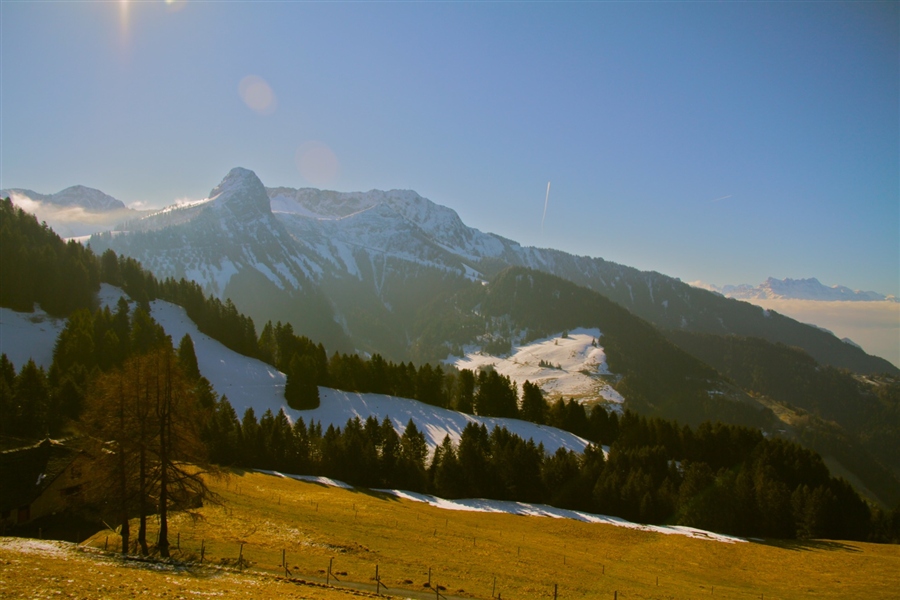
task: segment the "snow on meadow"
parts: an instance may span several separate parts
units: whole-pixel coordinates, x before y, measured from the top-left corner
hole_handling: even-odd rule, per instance
[[[18,372],[29,359],[33,359],[36,365],[48,370],[52,362],[53,349],[57,338],[65,325],[65,319],[52,318],[39,308],[31,313],[25,313],[17,312],[7,308],[0,308],[0,354],[6,354]]]
[[[437,508],[448,510],[507,514],[523,516],[569,519],[590,523],[604,524],[669,535],[681,535],[693,538],[729,543],[742,542],[747,540],[736,537],[683,526],[667,526],[638,524],[616,517],[558,508],[552,506],[522,502],[485,499],[445,499],[430,495],[394,489],[376,489],[375,491],[411,501],[426,503]],[[256,470],[261,473],[308,483],[314,483],[351,490],[356,488],[341,481],[323,477],[287,474],[275,471]]]
[[[558,397],[573,398],[582,402],[599,399],[615,406],[622,406],[624,398],[601,377],[611,375],[603,348],[597,343],[601,336],[601,330],[580,328],[568,332],[568,337],[553,336],[525,345],[515,347],[508,357],[499,357],[479,352],[468,353],[462,358],[452,358],[449,362],[458,368],[476,371],[480,368],[491,367],[498,373],[508,377],[520,387],[526,381],[537,384],[548,398]]]
[[[277,413],[282,407],[292,421],[302,417],[307,424],[313,421],[320,422],[325,429],[330,424],[342,428],[350,418],[359,417],[362,421],[371,416],[381,421],[388,416],[400,435],[411,418],[424,435],[430,450],[441,443],[447,434],[456,443],[468,423],[484,423],[490,432],[495,426],[503,426],[520,437],[544,444],[545,450],[552,453],[561,447],[581,453],[588,442],[579,436],[554,428],[515,419],[480,417],[431,406],[417,401],[379,394],[347,392],[320,387],[320,405],[317,409],[300,411],[288,408],[283,399],[285,376],[272,366],[229,350],[217,341],[200,332],[181,307],[164,301],[151,302],[151,315],[172,338],[176,346],[185,334],[189,334],[193,341],[200,371],[213,385],[217,393],[226,395],[240,418],[248,407],[253,409],[258,419],[267,410]],[[104,284],[100,293],[101,304],[113,307],[123,293],[120,289]]]

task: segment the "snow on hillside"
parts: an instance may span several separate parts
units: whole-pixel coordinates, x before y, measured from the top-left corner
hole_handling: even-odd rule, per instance
[[[65,325],[65,320],[51,317],[39,308],[31,313],[25,313],[17,312],[7,308],[0,308],[0,354],[6,354],[8,359],[12,362],[17,372],[29,359],[33,359],[36,365],[48,370],[52,362],[53,349],[57,338]]]
[[[560,396],[575,399],[582,402],[600,399],[620,408],[625,399],[601,377],[611,375],[603,348],[596,343],[601,337],[601,330],[579,328],[569,332],[568,337],[554,336],[515,348],[511,355],[504,358],[478,352],[468,353],[462,358],[453,357],[448,361],[460,369],[476,370],[489,366],[516,383],[520,387],[526,381],[539,385],[547,397],[551,398]]]
[[[558,429],[514,419],[480,417],[435,407],[413,400],[378,394],[361,394],[320,387],[320,406],[313,410],[298,411],[285,406],[283,395],[285,376],[272,366],[236,353],[199,331],[181,306],[158,300],[151,303],[151,314],[177,345],[184,334],[189,334],[193,341],[200,371],[213,385],[217,393],[226,395],[240,418],[248,407],[253,409],[258,419],[268,408],[275,414],[282,408],[292,421],[301,417],[308,423],[312,421],[320,422],[325,429],[330,424],[343,428],[348,419],[374,417],[380,421],[388,416],[400,435],[411,418],[424,435],[430,450],[441,443],[447,434],[456,443],[468,422],[484,423],[490,432],[495,426],[504,426],[511,432],[544,445],[546,451],[551,453],[562,447],[578,452],[583,451],[588,440]],[[100,294],[101,303],[113,308],[123,292],[119,289],[103,283]]]
[[[228,349],[219,342],[200,332],[181,306],[158,300],[151,303],[151,315],[165,330],[176,346],[185,334],[191,335],[201,373],[212,383],[217,393],[226,395],[240,417],[247,408],[252,407],[259,418],[267,408],[277,412],[282,403],[285,376],[273,367],[260,361],[243,356]],[[119,298],[125,295],[121,289],[102,283],[99,296],[101,304],[114,309]]]
[[[463,499],[449,500],[430,495],[395,489],[378,489],[374,491],[385,493],[407,500],[426,503],[440,509],[460,511],[510,514],[524,516],[571,519],[588,523],[598,523],[669,535],[683,535],[688,537],[728,543],[745,542],[742,538],[711,532],[684,526],[665,526],[638,524],[616,517],[558,508],[552,506],[522,502],[485,499]],[[341,481],[324,477],[287,474],[275,471],[256,470],[260,473],[351,490],[355,488]]]

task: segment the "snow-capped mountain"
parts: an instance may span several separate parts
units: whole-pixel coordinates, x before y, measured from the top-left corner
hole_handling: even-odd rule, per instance
[[[119,200],[108,195],[99,190],[80,185],[74,185],[54,194],[42,194],[26,189],[8,189],[0,190],[0,197],[10,197],[14,203],[27,199],[32,201],[55,205],[61,207],[79,207],[91,212],[106,212],[126,209],[125,204]]]
[[[137,258],[160,278],[184,278],[197,281],[209,292],[221,298],[226,297],[225,290],[236,274],[250,270],[260,273],[279,289],[301,290],[306,278],[303,267],[295,259],[293,241],[279,221],[273,217],[265,188],[253,172],[235,167],[210,193],[208,199],[191,205],[168,208],[127,223],[132,235],[94,235],[89,243],[97,250],[112,244],[123,253]]]
[[[558,250],[520,246],[517,242],[467,226],[452,209],[435,204],[410,189],[345,193],[307,188],[265,188],[253,172],[236,167],[203,201],[171,207],[129,222],[115,234],[94,236],[89,243],[97,254],[108,248],[136,258],[158,276],[195,279],[208,293],[233,300],[237,308],[261,324],[268,320],[290,321],[296,330],[336,350],[376,352],[399,359],[433,360],[440,357],[435,341],[421,341],[422,324],[417,320],[422,308],[446,294],[460,291],[473,281],[489,279],[510,266],[520,266],[550,273],[603,294],[658,327],[721,334],[751,335],[803,348],[823,363],[868,372],[891,371],[890,364],[843,343],[836,337],[748,304],[737,303],[655,272],[644,272],[598,258],[572,255]]]
[[[45,221],[59,234],[64,237],[74,237],[87,235],[112,228],[123,221],[134,218],[142,213],[128,208],[121,201],[98,190],[77,184],[54,194],[42,194],[31,190],[15,188],[0,190],[0,197],[5,198],[9,197],[15,205],[37,216],[39,220]]]
[[[825,286],[817,278],[797,279],[787,278],[780,280],[771,277],[755,287],[748,284],[718,286],[697,282],[691,285],[719,293],[730,298],[745,300],[791,299],[825,301],[889,301],[896,302],[900,301],[893,295],[886,296],[873,291],[866,291],[854,290],[842,285]]]

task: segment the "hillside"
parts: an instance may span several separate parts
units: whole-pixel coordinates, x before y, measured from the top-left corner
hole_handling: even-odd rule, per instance
[[[223,504],[197,509],[197,519],[182,513],[171,526],[181,543],[175,558],[197,561],[203,545],[205,564],[237,568],[239,556],[243,558],[244,574],[192,565],[174,568],[150,563],[120,563],[36,541],[12,545],[7,537],[0,541],[0,559],[17,568],[0,572],[0,580],[14,572],[11,589],[77,592],[101,572],[106,597],[127,597],[133,592],[154,595],[177,592],[188,595],[223,594],[252,598],[297,594],[307,598],[342,598],[339,588],[322,589],[330,564],[332,585],[360,587],[374,593],[376,564],[383,593],[418,598],[432,597],[438,585],[445,596],[465,598],[552,598],[555,585],[559,598],[685,598],[710,596],[738,600],[763,597],[784,599],[865,597],[876,599],[893,597],[900,583],[900,553],[897,546],[832,541],[724,543],[573,520],[446,510],[369,490],[334,488],[261,474],[237,471],[211,483]],[[80,539],[97,550],[117,540],[114,532],[103,530]],[[281,562],[283,550],[295,584],[288,584]]]
[[[170,208],[128,223],[121,234],[94,236],[89,243],[99,253],[108,248],[139,260],[159,277],[194,277],[208,293],[232,298],[238,308],[258,321],[292,321],[297,331],[336,349],[355,349],[402,360],[422,360],[436,348],[410,335],[423,305],[442,295],[463,290],[468,280],[489,280],[508,267],[524,267],[552,274],[603,294],[659,328],[707,333],[752,336],[803,348],[819,362],[864,373],[900,373],[892,364],[846,344],[832,335],[783,316],[697,288],[656,272],[644,272],[598,258],[571,255],[557,250],[524,247],[514,241],[467,226],[452,209],[434,203],[409,190],[343,193],[311,189],[265,188],[252,171],[234,168],[206,200],[186,207]],[[234,214],[254,215],[246,220],[223,219],[221,205],[233,206]],[[213,232],[221,248],[212,243]]]
[[[801,536],[828,534],[863,539],[877,519],[846,483],[830,477],[820,458],[780,439],[767,440],[778,424],[770,406],[747,395],[708,366],[671,344],[655,328],[599,294],[544,273],[520,268],[507,269],[487,284],[473,283],[426,306],[421,326],[443,341],[449,329],[458,344],[477,343],[485,352],[510,353],[514,342],[525,348],[550,333],[555,346],[574,344],[576,362],[537,342],[538,368],[570,369],[569,380],[586,373],[596,376],[644,414],[663,414],[693,425],[708,419],[753,425],[752,429],[711,425],[690,428],[625,412],[620,422],[602,410],[587,412],[577,402],[545,404],[523,385],[521,413],[516,403],[518,387],[496,371],[479,371],[475,383],[453,372],[336,354],[329,360],[323,347],[295,336],[288,327],[267,325],[258,340],[251,320],[239,314],[232,303],[206,299],[195,283],[156,280],[132,260],[105,251],[100,260],[76,244],[64,244],[49,231],[38,227],[34,233],[96,278],[85,278],[85,294],[93,281],[100,290],[101,311],[75,310],[55,347],[50,377],[28,362],[17,375],[13,365],[4,362],[3,404],[7,427],[58,433],[68,420],[77,421],[96,369],[119,372],[130,351],[143,352],[158,340],[173,352],[172,339],[181,339],[177,358],[194,378],[209,374],[187,397],[204,404],[206,429],[202,432],[215,462],[329,475],[364,485],[402,486],[447,497],[482,497],[545,502],[659,524],[668,520],[744,535]],[[309,382],[316,399],[290,405],[307,411],[280,411],[292,381]],[[578,459],[586,440],[536,423],[551,423],[611,447],[608,458],[595,447]],[[118,289],[96,281],[122,282],[140,301],[129,304]],[[225,346],[263,358],[289,374],[287,379],[265,363],[225,350]],[[4,229],[19,220],[26,229],[36,224],[18,213],[9,221],[4,214]],[[685,474],[672,466],[688,459],[698,468]],[[66,281],[68,268],[52,269],[52,281]],[[229,403],[217,400],[217,392],[233,396],[241,418]],[[204,339],[187,314],[218,340]],[[716,494],[705,499],[698,492],[715,482]],[[483,416],[526,417],[531,421],[489,419]],[[162,297],[184,303],[184,309],[155,298]],[[35,295],[22,295],[23,304],[34,303]],[[227,188],[243,189],[241,178]],[[452,406],[478,417],[446,410]],[[228,201],[219,210],[235,212]],[[733,488],[733,477],[745,484]],[[772,460],[780,470],[767,469]]]
[[[507,356],[495,356],[482,349],[473,350],[460,357],[451,357],[450,361],[457,368],[475,371],[485,368],[491,368],[508,377],[520,387],[527,381],[539,386],[547,398],[552,399],[563,397],[589,404],[603,402],[606,408],[621,411],[625,399],[610,385],[616,382],[617,377],[609,371],[604,350],[596,341],[602,335],[599,329],[587,329],[579,328],[558,336],[553,336],[528,343],[517,344]]]
[[[411,418],[423,432],[431,452],[447,436],[458,444],[462,432],[468,423],[483,424],[490,430],[497,426],[505,427],[512,433],[541,444],[551,453],[560,448],[581,452],[587,441],[566,431],[515,419],[476,416],[432,406],[413,400],[377,394],[362,394],[324,388],[320,390],[322,401],[318,409],[300,411],[289,408],[284,399],[285,376],[271,366],[228,349],[219,342],[200,332],[181,307],[161,300],[151,302],[151,315],[173,339],[178,340],[187,334],[192,338],[201,374],[210,381],[217,393],[225,395],[239,416],[251,407],[257,415],[282,410],[291,418],[320,423],[324,427],[343,427],[349,419],[374,417],[380,422],[389,417],[400,435]],[[44,367],[49,367],[56,338],[62,329],[61,324],[51,325],[43,313],[20,313],[2,308],[2,350],[17,368],[33,357]],[[99,295],[100,305],[115,308],[117,300],[125,294],[119,289],[103,283]]]

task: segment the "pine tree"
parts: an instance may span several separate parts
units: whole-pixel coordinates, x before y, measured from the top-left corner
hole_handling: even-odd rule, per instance
[[[522,390],[522,399],[521,418],[528,421],[539,424],[544,424],[547,405],[540,387],[534,384],[529,381],[525,381]]]
[[[178,349],[178,358],[180,366],[188,380],[195,381],[201,377],[193,342],[189,334],[185,334],[180,341]]]

